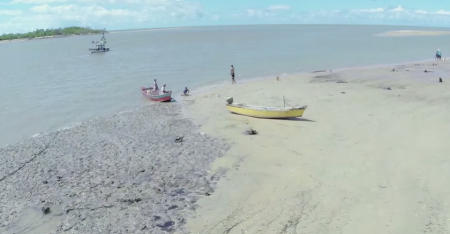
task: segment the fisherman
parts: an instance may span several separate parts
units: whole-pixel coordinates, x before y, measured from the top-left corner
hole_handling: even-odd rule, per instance
[[[166,85],[165,83],[162,87],[161,91],[163,94],[168,93],[171,91],[166,91]]]
[[[158,80],[154,79],[153,91],[155,91],[159,90],[157,83],[157,81]]]

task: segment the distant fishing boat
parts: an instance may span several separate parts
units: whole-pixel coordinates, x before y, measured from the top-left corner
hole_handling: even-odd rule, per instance
[[[96,48],[91,48],[89,49],[90,53],[102,53],[107,52],[111,49],[110,48],[106,48],[106,39],[104,35],[105,32],[102,32],[103,35],[100,41],[92,41],[92,43],[96,45]]]
[[[172,92],[170,91],[167,93],[161,93],[159,90],[153,91],[153,88],[146,88],[143,86],[142,85],[141,90],[143,96],[153,101],[160,102],[170,102],[172,98],[171,97]]]
[[[236,114],[252,117],[259,118],[276,119],[293,118],[298,117],[302,117],[307,107],[306,105],[301,107],[269,107],[257,106],[235,103],[233,103],[233,98],[228,98],[226,106],[229,111]]]

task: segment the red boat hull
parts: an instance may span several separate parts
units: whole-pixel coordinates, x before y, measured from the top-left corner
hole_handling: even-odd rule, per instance
[[[156,92],[150,91],[150,93],[147,93],[147,90],[152,89],[150,88],[141,87],[141,92],[143,95],[145,97],[151,100],[151,101],[162,102],[169,102],[172,100],[171,95],[171,91],[167,93],[163,94],[159,94],[159,92]]]

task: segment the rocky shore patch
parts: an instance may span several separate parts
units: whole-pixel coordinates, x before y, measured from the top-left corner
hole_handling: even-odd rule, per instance
[[[214,192],[215,185],[221,175],[209,173],[211,163],[217,158],[223,156],[229,147],[222,141],[201,133],[198,127],[181,115],[181,106],[172,104],[158,104],[145,107],[138,110],[92,120],[75,127],[28,140],[0,149],[0,233],[32,233],[36,231],[48,233],[157,233],[170,233],[183,230],[185,218],[196,208],[196,201],[203,196],[208,196]],[[182,137],[183,141],[174,141]]]

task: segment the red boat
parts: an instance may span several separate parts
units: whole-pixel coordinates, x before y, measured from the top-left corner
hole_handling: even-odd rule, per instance
[[[172,92],[171,91],[162,94],[159,90],[153,91],[153,88],[146,88],[142,86],[141,89],[142,94],[147,98],[153,101],[162,102],[170,102],[172,98],[171,97]]]

